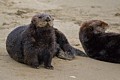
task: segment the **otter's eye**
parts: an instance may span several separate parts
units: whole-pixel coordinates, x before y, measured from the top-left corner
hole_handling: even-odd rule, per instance
[[[42,16],[39,16],[39,18],[42,18]]]
[[[93,31],[94,30],[92,26],[90,29],[90,31]]]

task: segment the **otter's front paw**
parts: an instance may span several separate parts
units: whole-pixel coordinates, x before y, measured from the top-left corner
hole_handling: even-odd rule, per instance
[[[39,63],[35,62],[31,63],[30,66],[34,68],[39,69]]]

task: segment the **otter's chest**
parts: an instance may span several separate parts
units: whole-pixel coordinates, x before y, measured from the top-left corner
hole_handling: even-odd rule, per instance
[[[42,45],[42,47],[47,46],[45,47],[49,46],[49,45],[54,43],[55,41],[55,31],[51,29],[47,29],[49,30],[41,30],[37,31],[36,36],[36,44],[41,47]]]

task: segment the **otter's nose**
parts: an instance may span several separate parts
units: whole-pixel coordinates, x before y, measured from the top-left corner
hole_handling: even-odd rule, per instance
[[[49,22],[50,20],[49,16],[48,18],[47,16],[46,21]]]

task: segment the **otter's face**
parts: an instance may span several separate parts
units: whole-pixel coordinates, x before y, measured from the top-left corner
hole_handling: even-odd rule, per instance
[[[33,17],[31,23],[35,25],[37,27],[53,27],[53,19],[54,21],[53,17],[48,14],[38,14],[34,16]]]
[[[98,20],[93,20],[85,22],[83,26],[81,26],[85,29],[84,30],[86,29],[88,31],[96,34],[101,33],[105,33],[106,29],[110,26],[108,24],[102,21]]]

